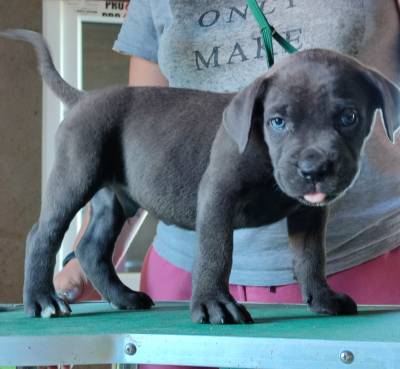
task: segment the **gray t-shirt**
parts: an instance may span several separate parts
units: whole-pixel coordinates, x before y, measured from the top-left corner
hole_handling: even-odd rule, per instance
[[[140,57],[158,63],[170,86],[216,91],[238,91],[266,71],[265,53],[262,47],[259,29],[244,0],[206,0],[198,1],[176,0],[133,0],[114,47],[119,52]],[[400,83],[400,38],[399,15],[394,0],[276,0],[259,2],[272,25],[298,49],[317,47],[332,49],[350,54],[377,68],[394,81]],[[372,134],[366,146],[361,172],[354,186],[331,207],[327,236],[327,273],[332,274],[372,259],[400,245],[400,144],[393,145],[388,142],[378,117]],[[272,225],[256,228],[238,230],[234,232],[234,244],[233,265],[230,282],[235,284],[272,286],[293,283],[292,255],[289,247],[285,220]],[[197,241],[195,233],[160,223],[154,243],[156,251],[170,262],[188,271],[192,268]],[[279,45],[274,44],[277,62],[286,55]]]

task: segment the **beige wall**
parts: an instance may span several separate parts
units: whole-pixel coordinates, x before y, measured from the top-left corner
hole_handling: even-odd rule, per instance
[[[42,89],[41,82],[36,71],[36,62],[32,49],[25,44],[0,39],[0,221],[0,303],[9,302],[20,302],[22,298],[23,268],[25,241],[26,234],[38,216],[40,203],[41,175],[41,137],[42,127],[41,123],[42,115],[41,109]],[[0,0],[0,28],[18,27],[41,31],[42,25],[42,5],[41,0]]]

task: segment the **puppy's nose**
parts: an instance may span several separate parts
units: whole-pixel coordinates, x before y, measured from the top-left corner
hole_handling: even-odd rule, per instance
[[[325,177],[333,173],[334,166],[332,161],[327,158],[324,154],[314,149],[308,149],[303,152],[299,161],[298,162],[298,171],[301,176],[308,180],[315,182],[322,180]]]

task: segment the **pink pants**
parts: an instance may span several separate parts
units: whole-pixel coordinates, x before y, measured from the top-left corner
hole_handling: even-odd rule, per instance
[[[328,277],[329,286],[336,291],[348,294],[359,304],[400,304],[400,246],[391,252],[355,267],[335,274]],[[191,273],[177,267],[162,258],[151,246],[142,265],[142,278],[140,284],[140,290],[147,293],[156,301],[171,300],[189,300],[191,296]],[[291,284],[270,289],[269,287],[230,285],[230,292],[236,300],[244,302],[288,303],[302,303],[300,290],[298,284]],[[140,365],[140,369],[182,369],[183,366]]]

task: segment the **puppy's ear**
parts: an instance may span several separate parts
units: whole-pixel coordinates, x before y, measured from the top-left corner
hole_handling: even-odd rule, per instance
[[[240,153],[243,153],[246,147],[248,141],[255,105],[258,100],[263,97],[266,89],[267,78],[263,76],[258,78],[251,84],[236,95],[234,97],[228,106],[224,109],[222,123],[227,132],[234,141],[238,144]]]
[[[368,72],[369,79],[372,83],[376,93],[377,101],[377,108],[381,110],[385,130],[388,137],[393,144],[395,140],[395,133],[400,127],[400,89],[380,73],[373,69],[369,69]]]

